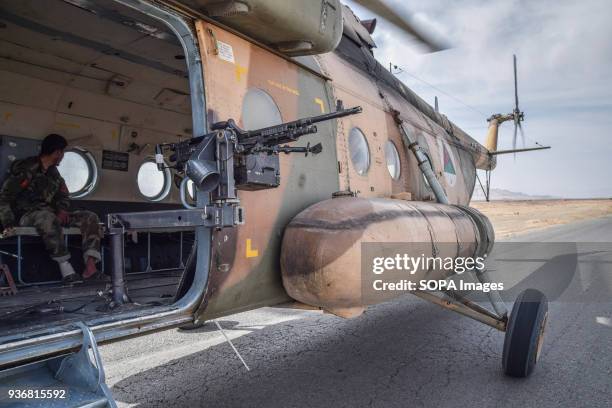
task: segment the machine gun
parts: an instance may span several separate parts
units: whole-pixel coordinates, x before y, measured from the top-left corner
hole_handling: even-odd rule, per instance
[[[234,189],[255,190],[278,187],[280,180],[278,154],[283,153],[288,154],[292,153],[317,154],[322,152],[322,145],[299,147],[280,145],[298,140],[302,136],[316,133],[318,129],[314,124],[361,113],[362,107],[344,109],[342,101],[338,101],[335,112],[302,119],[256,130],[247,131],[239,128],[233,119],[211,125],[211,133],[177,143],[165,143],[156,145],[156,161],[159,171],[169,167],[186,175],[184,181],[191,179],[200,191],[213,192],[213,199],[226,200],[236,198]],[[166,164],[165,156],[168,151],[170,165]]]
[[[211,127],[212,133],[187,140],[183,142],[158,144],[156,148],[156,158],[163,157],[165,151],[169,149],[174,153],[169,157],[172,165],[166,166],[163,161],[157,160],[158,167],[160,171],[167,167],[182,171],[186,163],[201,144],[219,132],[228,131],[234,134],[235,152],[246,155],[254,153],[264,152],[271,154],[301,152],[306,154],[310,152],[316,154],[321,152],[320,144],[313,147],[298,147],[278,146],[281,144],[295,141],[305,135],[317,133],[318,129],[314,124],[361,113],[363,108],[359,107],[344,109],[342,101],[338,101],[336,112],[302,119],[256,130],[249,131],[239,128],[233,119],[226,121],[214,123]]]

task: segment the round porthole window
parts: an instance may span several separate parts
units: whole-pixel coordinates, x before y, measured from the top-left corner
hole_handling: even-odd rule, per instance
[[[137,176],[137,183],[140,194],[149,201],[159,201],[164,199],[169,193],[171,184],[171,175],[169,170],[165,169],[162,171],[158,170],[156,163],[152,160],[147,160],[140,165]]]
[[[349,138],[349,150],[351,161],[356,172],[360,175],[365,175],[370,167],[370,154],[368,144],[365,136],[359,128],[354,128],[350,131]]]
[[[400,159],[399,154],[396,147],[394,143],[388,140],[385,145],[385,156],[388,170],[391,176],[394,180],[398,180],[400,176],[401,168]]]
[[[243,100],[242,113],[242,123],[245,130],[254,130],[283,123],[280,111],[277,105],[271,96],[263,90],[257,88],[253,88],[248,91]]]
[[[98,178],[97,166],[94,157],[86,150],[79,148],[70,148],[65,151],[63,159],[57,168],[65,182],[71,198],[81,198],[91,193],[96,185]]]

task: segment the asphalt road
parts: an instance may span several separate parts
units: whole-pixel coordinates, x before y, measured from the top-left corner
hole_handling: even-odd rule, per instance
[[[504,335],[484,325],[410,296],[370,308],[364,316],[350,320],[314,312],[267,308],[222,318],[220,322],[252,370],[248,373],[212,323],[192,332],[169,331],[102,347],[108,383],[120,406],[159,407],[340,407],[612,407],[612,299],[609,295],[612,279],[612,252],[590,252],[578,260],[579,272],[575,278],[585,294],[579,302],[557,299],[550,304],[549,321],[540,362],[529,379],[506,378],[500,369]],[[612,242],[612,216],[548,229],[520,237],[521,241],[551,241]]]

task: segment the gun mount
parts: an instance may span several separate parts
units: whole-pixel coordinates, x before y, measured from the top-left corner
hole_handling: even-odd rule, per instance
[[[290,146],[284,144],[296,141],[302,136],[317,133],[317,123],[361,113],[362,107],[344,109],[342,101],[338,101],[336,112],[302,119],[256,130],[242,130],[233,119],[211,125],[211,133],[178,143],[165,143],[156,145],[156,162],[159,169],[170,168],[185,176],[183,182],[191,180],[200,191],[211,193],[213,202],[237,202],[236,190],[258,190],[278,187],[280,183],[279,154],[303,153],[307,156],[311,154],[315,155],[323,151],[322,145]]]

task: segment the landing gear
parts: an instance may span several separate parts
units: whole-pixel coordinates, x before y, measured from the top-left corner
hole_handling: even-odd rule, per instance
[[[417,291],[411,292],[416,296],[455,312],[466,316],[504,332],[505,336],[502,359],[503,369],[506,375],[521,378],[529,376],[532,372],[540,356],[548,313],[548,302],[546,296],[540,291],[533,289],[527,289],[518,295],[509,317],[504,304],[499,294],[491,292],[489,297],[495,312],[490,311],[459,293],[447,290],[442,292],[442,296],[426,291]],[[482,282],[488,280],[487,274],[481,274],[478,279]]]
[[[513,377],[526,377],[530,375],[539,359],[548,313],[548,301],[543,293],[534,289],[527,289],[518,296],[512,309],[506,329],[502,360],[504,373]]]

